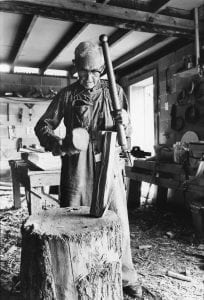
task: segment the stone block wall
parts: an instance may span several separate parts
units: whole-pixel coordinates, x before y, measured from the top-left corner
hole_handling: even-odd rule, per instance
[[[20,96],[17,101],[8,101],[8,99],[0,95],[0,177],[10,176],[8,160],[13,159],[20,159],[20,154],[17,150],[17,144],[18,138],[22,138],[22,145],[29,146],[33,144],[39,144],[38,140],[35,135],[33,130],[36,123],[40,117],[48,107],[50,101],[42,102],[36,101],[32,109],[32,115],[30,119],[29,114],[29,108],[22,102]],[[28,92],[37,89],[37,90],[41,89],[44,94],[48,93],[50,88],[51,89],[58,91],[69,84],[69,78],[49,76],[43,76],[24,74],[12,74],[0,73],[0,91],[1,95],[5,92],[17,92],[25,97]],[[65,132],[63,124],[62,123],[55,133],[63,136]],[[19,118],[20,111],[22,114],[22,119]]]

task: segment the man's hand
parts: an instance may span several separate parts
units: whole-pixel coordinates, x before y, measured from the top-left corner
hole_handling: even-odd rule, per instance
[[[116,112],[112,112],[113,117],[116,123],[120,123],[124,125],[124,127],[127,127],[129,123],[129,116],[126,110],[125,109],[121,109],[121,110]]]
[[[65,154],[62,150],[63,140],[61,139],[57,139],[53,144],[52,153],[54,156],[58,156],[59,154],[61,156]]]
[[[62,139],[58,140],[54,143],[53,151],[52,149],[52,154],[55,156],[62,156],[66,155],[66,154],[70,156],[72,155],[79,154],[80,152],[80,151],[76,149],[71,146],[68,147],[64,145],[64,140]]]
[[[82,151],[86,151],[88,147],[89,141],[89,134],[85,128],[83,128],[77,127],[79,128],[74,128],[70,137],[66,137],[63,141],[62,151],[66,152],[69,156],[73,155],[78,154]]]

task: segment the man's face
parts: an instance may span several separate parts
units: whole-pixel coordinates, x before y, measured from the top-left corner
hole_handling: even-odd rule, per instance
[[[86,89],[92,89],[96,86],[100,79],[100,75],[103,68],[103,67],[101,64],[102,60],[100,55],[96,55],[96,53],[91,53],[85,57],[80,59],[81,60],[77,62],[76,66],[79,78],[80,84]]]

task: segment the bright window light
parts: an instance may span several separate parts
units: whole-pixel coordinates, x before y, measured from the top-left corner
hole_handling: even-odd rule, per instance
[[[79,73],[75,72],[72,77],[77,79],[78,78],[78,74]]]
[[[2,72],[9,73],[10,71],[10,66],[7,64],[0,64],[0,72]]]
[[[101,76],[101,79],[103,79],[107,80],[108,79],[107,74],[106,72],[105,74]]]
[[[50,69],[47,69],[44,73],[44,75],[60,76],[65,76],[65,78],[68,74],[69,73],[65,70]]]
[[[14,73],[20,73],[35,74],[39,74],[39,68],[23,67],[18,66],[14,67]]]

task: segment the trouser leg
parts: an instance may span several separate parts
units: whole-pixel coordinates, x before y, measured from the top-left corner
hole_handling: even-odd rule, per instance
[[[122,274],[123,286],[134,285],[137,281],[137,273],[135,269],[132,261],[132,257],[130,243],[130,235],[128,215],[127,209],[126,194],[123,180],[122,175],[122,170],[120,169],[120,165],[118,161],[114,171],[113,188],[111,195],[111,202],[110,209],[114,211],[118,216],[120,218],[122,231]]]

